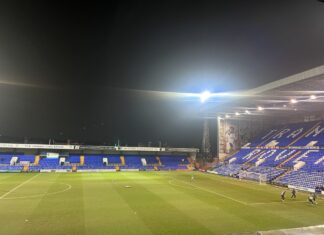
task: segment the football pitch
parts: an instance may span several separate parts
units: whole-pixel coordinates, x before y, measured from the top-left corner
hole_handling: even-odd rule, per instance
[[[280,203],[280,193],[283,189],[267,185],[261,185],[257,183],[237,180],[219,176],[195,172],[118,172],[114,173],[8,173],[0,174],[0,235],[22,234],[26,235],[51,234],[101,235],[110,234],[225,234],[298,227],[324,224],[324,201],[319,200],[318,205],[314,206],[306,202],[307,194],[297,193],[297,199],[291,199],[288,190],[286,202]],[[195,179],[190,179],[193,174]]]

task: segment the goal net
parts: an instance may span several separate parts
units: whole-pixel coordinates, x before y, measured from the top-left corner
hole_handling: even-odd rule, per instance
[[[244,171],[240,171],[239,174],[239,179],[242,180],[240,179],[245,179],[257,181],[261,184],[266,184],[267,180],[267,175],[265,174],[253,172]]]

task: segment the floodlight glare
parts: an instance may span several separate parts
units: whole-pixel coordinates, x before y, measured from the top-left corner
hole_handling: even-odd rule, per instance
[[[250,111],[249,110],[245,110],[246,115],[247,114],[250,114]]]
[[[200,94],[200,99],[202,103],[203,103],[210,98],[211,94],[209,91],[204,91],[204,92]]]
[[[235,111],[235,115],[238,116],[241,114],[237,112],[236,113]]]
[[[290,103],[294,104],[298,102],[296,99],[292,99],[291,98]]]
[[[225,116],[226,118],[230,118],[230,115],[226,114]]]
[[[260,111],[264,110],[265,109],[261,106],[259,106],[256,108]]]
[[[314,100],[318,98],[314,95],[311,95],[310,98],[312,100]]]

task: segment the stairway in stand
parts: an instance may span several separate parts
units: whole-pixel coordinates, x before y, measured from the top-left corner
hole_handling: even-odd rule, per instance
[[[83,166],[84,164],[84,155],[81,155],[80,158],[80,166]]]
[[[125,157],[124,156],[120,156],[121,164],[123,167],[125,164]]]
[[[24,165],[23,168],[23,172],[28,172],[29,170],[29,165]]]
[[[163,165],[162,164],[159,156],[156,156],[156,160],[157,160],[159,166]]]
[[[72,172],[77,172],[77,166],[78,165],[74,164],[72,166]]]
[[[40,155],[36,155],[35,157],[34,164],[36,166],[40,165],[39,164],[40,159]]]

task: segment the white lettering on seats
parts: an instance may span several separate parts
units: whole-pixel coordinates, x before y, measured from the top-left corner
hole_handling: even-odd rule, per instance
[[[294,131],[290,134],[286,137],[289,138],[291,138],[289,137],[295,138],[300,134],[303,132],[304,128],[300,128]]]
[[[312,135],[312,137],[316,137],[317,136],[322,132],[324,131],[324,126],[322,129],[321,126],[320,125],[318,126],[304,137],[308,137]]]
[[[262,151],[259,149],[255,149],[257,150],[254,150],[242,158],[243,159],[248,159],[248,160],[252,157]]]
[[[302,159],[303,158],[307,158],[310,153],[315,152],[319,152],[319,150],[307,150],[306,152],[299,157],[294,160],[293,162],[295,163]]]
[[[266,159],[270,157],[276,153],[278,151],[276,150],[269,150],[261,154],[258,158],[258,160],[262,159]]]
[[[291,130],[292,129],[287,128],[281,131],[273,137],[273,139],[282,138],[282,136]]]
[[[321,158],[317,160],[314,164],[317,164],[315,165],[322,163],[320,162],[324,162],[324,156],[321,157]]]
[[[296,153],[296,150],[288,150],[287,149],[283,151],[276,156],[275,161],[279,161],[288,157],[291,156]],[[288,153],[286,152],[288,151]]]

